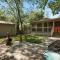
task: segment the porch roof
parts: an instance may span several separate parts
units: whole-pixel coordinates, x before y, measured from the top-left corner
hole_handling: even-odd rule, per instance
[[[60,18],[53,18],[55,19],[47,18],[43,18],[43,19],[36,21],[31,22],[33,23],[36,22],[34,23],[39,22],[51,22],[56,21],[60,21]]]

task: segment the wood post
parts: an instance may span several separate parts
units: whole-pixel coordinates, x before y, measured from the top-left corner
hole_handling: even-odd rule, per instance
[[[54,30],[54,25],[55,25],[53,20],[53,24],[51,32],[51,38],[53,36]]]

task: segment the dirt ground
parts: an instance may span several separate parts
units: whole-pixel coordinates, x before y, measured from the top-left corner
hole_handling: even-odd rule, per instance
[[[25,43],[21,43],[20,47],[18,43],[16,43],[11,47],[4,45],[6,44],[1,44],[0,47],[0,60],[44,60],[43,54],[44,50],[39,44],[36,44],[32,43],[34,44],[26,42]]]

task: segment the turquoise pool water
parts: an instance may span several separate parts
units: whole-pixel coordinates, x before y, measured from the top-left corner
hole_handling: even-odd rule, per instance
[[[45,56],[46,60],[60,60],[60,54],[50,51],[45,51],[44,54],[44,58]]]

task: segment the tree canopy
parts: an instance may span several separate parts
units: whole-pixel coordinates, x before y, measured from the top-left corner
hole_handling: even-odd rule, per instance
[[[33,12],[30,12],[29,15],[28,19],[30,22],[35,21],[41,20],[43,17],[43,12],[41,11],[37,11]]]
[[[48,3],[48,4],[51,9],[54,15],[55,14],[57,13],[60,12],[60,0],[54,0]]]
[[[0,9],[0,20],[6,21],[7,19],[7,18],[4,13],[4,11]]]
[[[60,10],[60,0],[55,0],[48,2],[50,0],[0,0],[0,1],[4,3],[4,1],[7,5],[8,3],[8,6],[6,12],[7,14],[5,15],[10,15],[9,19],[11,17],[12,17],[11,20],[12,22],[14,19],[17,24],[23,24],[21,23],[25,22],[24,20],[28,21],[39,20],[42,18],[43,18],[44,14],[45,7],[48,3],[49,9],[50,7],[53,13],[54,14],[58,13]],[[31,11],[26,10],[28,11],[26,13],[24,13],[25,11],[24,10],[24,6],[23,6],[26,1],[29,5],[30,3],[30,7]],[[31,7],[34,6],[32,7],[36,6],[36,9],[36,10],[33,10],[35,9]],[[42,11],[37,12],[35,11],[37,10],[38,11],[40,9]],[[4,17],[4,19],[5,19],[5,18]],[[19,22],[20,22],[20,23],[19,23]]]
[[[33,6],[36,5],[37,5],[37,8],[42,8],[42,10],[44,10],[46,5],[48,4],[49,8],[51,8],[51,9],[53,13],[53,14],[57,14],[60,10],[60,0],[52,0],[49,2],[48,3],[49,0],[26,0],[27,2],[32,4]]]

